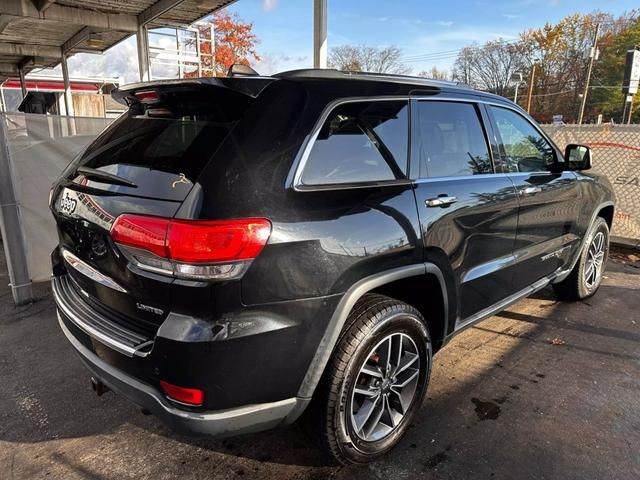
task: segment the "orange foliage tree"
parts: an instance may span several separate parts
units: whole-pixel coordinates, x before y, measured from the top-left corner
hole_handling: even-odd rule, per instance
[[[254,47],[260,42],[253,32],[253,23],[247,23],[235,13],[231,14],[223,11],[218,11],[206,21],[197,25],[200,36],[200,56],[202,68],[202,76],[225,76],[230,66],[237,63],[249,66],[254,61],[261,61]],[[197,72],[185,73],[185,77],[197,77]],[[212,30],[214,37],[213,45],[211,39]],[[211,54],[213,47],[214,55]]]

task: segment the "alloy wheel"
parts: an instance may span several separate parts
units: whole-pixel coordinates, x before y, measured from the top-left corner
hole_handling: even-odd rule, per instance
[[[584,280],[586,288],[590,291],[599,285],[602,275],[602,268],[605,260],[606,248],[606,243],[605,234],[600,231],[594,237],[589,247],[584,269]]]
[[[407,413],[416,395],[420,371],[420,358],[418,349],[412,338],[404,333],[392,333],[385,337],[372,349],[359,371],[351,397],[350,419],[352,428],[358,437],[367,442],[378,441],[388,436],[401,422]]]

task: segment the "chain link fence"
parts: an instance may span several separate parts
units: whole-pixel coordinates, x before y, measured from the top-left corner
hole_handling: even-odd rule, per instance
[[[593,172],[606,176],[613,186],[617,199],[615,216],[612,231],[612,235],[621,239],[628,240],[635,244],[640,244],[640,125],[543,125],[544,130],[548,133],[560,148],[564,150],[565,146],[572,143],[586,145],[592,148],[593,158]]]

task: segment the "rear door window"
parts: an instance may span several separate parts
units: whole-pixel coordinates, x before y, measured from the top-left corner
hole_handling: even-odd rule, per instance
[[[417,106],[417,122],[420,147],[419,178],[428,178],[485,174],[493,173],[493,169],[487,141],[476,105],[472,103],[441,101],[418,101]]]
[[[386,181],[405,178],[406,174],[408,151],[408,101],[372,101],[370,102],[351,102],[340,105],[331,112],[322,127],[312,147],[300,179],[303,185],[323,185]]]

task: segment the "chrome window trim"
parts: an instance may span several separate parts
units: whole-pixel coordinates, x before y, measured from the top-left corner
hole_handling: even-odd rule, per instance
[[[523,117],[554,149],[557,155],[561,153],[557,146],[529,115],[517,105],[510,105],[507,98],[504,103],[484,98],[481,93],[469,92],[460,92],[459,96],[453,96],[405,95],[369,96],[357,97],[346,97],[334,100],[326,105],[311,131],[299,149],[292,167],[293,175],[288,175],[287,186],[297,192],[314,191],[341,190],[368,187],[402,185],[406,183],[406,179],[400,179],[381,182],[367,182],[347,184],[304,185],[301,180],[302,174],[313,146],[323,125],[332,111],[340,105],[350,103],[380,101],[407,101],[408,103],[412,100],[421,101],[437,101],[460,102],[489,105],[510,110]],[[471,175],[469,176],[447,177],[438,177],[412,180],[420,183],[426,180],[473,178],[479,178],[483,175]],[[510,175],[524,172],[518,172],[500,173],[494,172],[486,175]],[[411,120],[409,126],[409,152],[411,152]],[[483,124],[483,129],[488,136],[487,128]],[[550,173],[545,171],[525,173]],[[490,153],[493,158],[493,153],[490,148]],[[466,99],[464,95],[470,95]],[[481,123],[484,119],[480,118]]]
[[[344,104],[355,103],[385,101],[402,101],[407,102],[407,105],[410,109],[410,101],[412,97],[409,95],[399,95],[397,96],[377,96],[355,97],[347,97],[334,100],[327,104],[315,124],[310,134],[300,148],[294,164],[294,174],[291,184],[292,188],[296,191],[338,190],[339,189],[362,188],[373,186],[377,186],[394,185],[406,183],[406,179],[400,179],[375,182],[362,182],[347,184],[329,184],[305,185],[302,181],[302,175],[312,149],[319,134],[321,129],[331,113],[334,109]],[[410,119],[407,127],[408,143],[408,151],[407,166],[403,169],[406,173],[409,163],[410,141]]]
[[[491,179],[507,177],[510,174],[500,173],[487,173],[485,174],[477,174],[467,175],[451,176],[420,178],[413,179],[412,183],[416,184],[431,183],[446,181],[449,182],[453,181],[476,180],[484,178],[493,178]]]
[[[415,184],[430,183],[444,181],[458,181],[474,179],[480,179],[485,177],[496,178],[519,177],[526,177],[546,175],[551,174],[551,172],[543,171],[538,171],[534,172],[514,172],[506,173],[502,172],[470,175],[450,176],[425,178],[418,178],[410,181]]]

